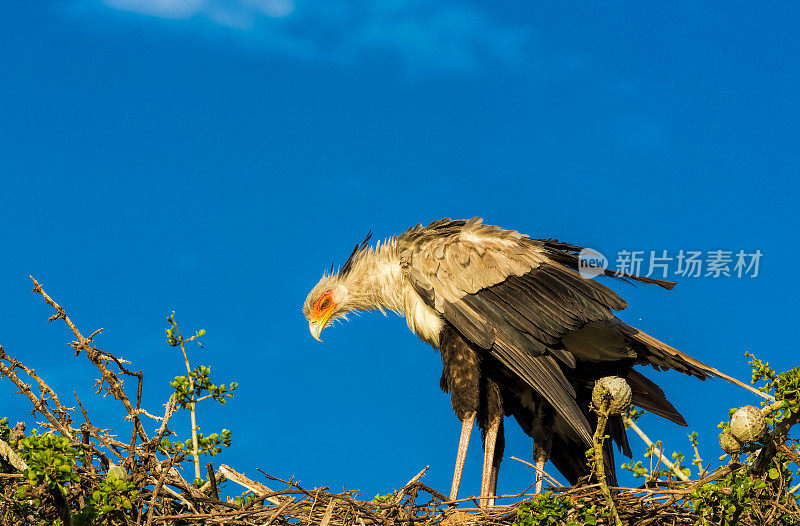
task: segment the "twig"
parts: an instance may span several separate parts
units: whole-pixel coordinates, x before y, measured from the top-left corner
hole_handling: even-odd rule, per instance
[[[336,505],[336,499],[331,499],[328,504],[326,508],[322,519],[319,526],[328,526],[329,523],[333,514],[334,509]]]
[[[28,468],[28,467],[24,460],[18,456],[14,450],[10,447],[11,446],[0,438],[0,456],[5,457],[9,462],[13,466],[20,471],[23,471]]]
[[[430,466],[426,465],[423,469],[405,484],[397,494],[393,501],[396,505],[400,503],[405,494],[407,489],[414,485],[423,476]]]
[[[534,464],[518,458],[513,456],[512,455],[511,459],[522,463],[534,469],[538,473],[540,473],[552,483],[557,486],[562,486],[558,481],[548,474],[543,470],[539,470],[537,466]]]
[[[264,526],[270,526],[279,515],[284,511],[286,507],[290,505],[293,502],[290,500],[288,500],[281,504],[272,516]]]
[[[663,452],[657,450],[653,443],[636,424],[630,417],[624,417],[624,422],[632,429],[636,432],[649,448],[649,450],[658,455],[660,461],[670,469],[676,476],[678,478],[683,481],[687,481],[691,480],[668,459],[663,454]]]
[[[164,415],[161,419],[161,424],[156,432],[156,434],[147,447],[148,450],[155,451],[168,431],[167,425],[174,413],[176,402],[174,398],[170,397],[165,405],[165,410]]]
[[[177,336],[176,341],[182,352],[187,372],[187,378],[189,385],[188,391],[191,395],[192,399],[186,406],[190,411],[192,446],[192,452],[194,463],[195,475],[195,479],[200,479],[200,470],[199,449],[196,419],[196,405],[198,401],[195,399],[194,378],[192,374],[191,367],[185,347],[185,343],[194,340],[194,336],[186,340],[182,336],[179,330],[177,323],[174,318],[174,312],[168,319],[174,333]]]
[[[156,506],[156,502],[160,491],[169,472],[175,463],[176,457],[171,457],[169,460],[169,466],[162,471],[157,481],[149,504],[146,522],[146,526],[151,526],[152,524],[154,511]]]
[[[217,499],[219,499],[219,493],[217,485],[216,476],[213,467],[213,465],[210,461],[206,466],[209,478],[208,482],[210,483],[212,491],[213,496]]]
[[[78,352],[85,350],[88,359],[100,370],[102,376],[100,386],[104,380],[108,385],[108,390],[114,397],[122,402],[129,415],[132,415],[134,426],[142,442],[147,442],[149,439],[133,406],[122,388],[122,384],[116,374],[112,372],[100,358],[101,354],[94,348],[92,340],[85,338],[66,314],[64,308],[53,300],[44,290],[41,284],[31,276],[29,276],[34,284],[33,292],[40,294],[48,305],[52,307],[58,313],[50,317],[48,321],[63,319],[78,340],[69,344]],[[141,378],[141,374],[133,373],[126,369],[117,360],[117,364],[124,373]],[[104,356],[110,356],[105,352]]]
[[[248,489],[261,496],[265,496],[273,491],[259,482],[253,481],[224,464],[219,465],[219,472],[223,474],[228,479]],[[273,497],[268,497],[267,500],[272,503],[277,505],[282,504],[280,500]]]
[[[53,428],[57,430],[64,436],[68,438],[71,442],[75,441],[72,431],[65,426],[61,421],[54,416],[47,406],[45,401],[39,398],[31,391],[30,386],[22,381],[13,369],[19,366],[19,362],[7,355],[0,345],[0,373],[4,376],[8,377],[33,404],[35,409],[34,412],[39,412],[49,421]],[[10,367],[5,365],[2,361],[4,359],[10,363]]]

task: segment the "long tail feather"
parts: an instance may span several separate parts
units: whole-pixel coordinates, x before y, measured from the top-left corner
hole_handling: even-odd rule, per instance
[[[647,362],[656,367],[676,370],[685,374],[692,375],[704,380],[710,376],[720,378],[754,393],[761,397],[768,399],[774,399],[771,396],[714,368],[709,366],[638,329],[619,321],[618,325],[628,339],[640,353],[640,358],[644,358]]]

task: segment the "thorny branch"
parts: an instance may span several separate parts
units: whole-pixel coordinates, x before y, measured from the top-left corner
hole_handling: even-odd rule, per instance
[[[107,385],[106,390],[111,395],[122,402],[130,417],[133,421],[135,430],[142,442],[148,442],[148,437],[140,421],[138,409],[140,403],[141,392],[142,372],[135,373],[126,369],[118,359],[114,358],[115,363],[123,374],[137,378],[139,385],[136,409],[131,403],[123,388],[122,382],[114,372],[109,369],[102,358],[111,356],[110,354],[102,352],[94,346],[93,337],[101,331],[96,331],[88,338],[84,337],[73,322],[67,315],[63,307],[54,301],[45,291],[37,280],[30,276],[34,284],[33,292],[40,294],[44,299],[46,303],[55,309],[56,314],[49,317],[48,321],[63,319],[77,339],[69,344],[79,354],[81,350],[85,351],[87,357],[98,369],[102,375],[97,384],[98,390],[102,390],[104,381]]]

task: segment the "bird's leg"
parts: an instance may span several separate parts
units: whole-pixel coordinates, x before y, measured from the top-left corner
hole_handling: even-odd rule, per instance
[[[489,482],[488,496],[492,497],[496,496],[498,476],[499,474],[499,465],[493,465],[490,473]],[[495,505],[495,498],[491,498],[487,500],[487,506],[491,507]]]
[[[482,477],[480,506],[485,507],[493,505],[494,499],[491,500],[482,498],[490,496],[491,476],[495,458],[495,450],[498,434],[502,420],[502,415],[491,421],[486,431],[484,446],[484,460]]]
[[[497,441],[495,448],[495,453],[489,480],[489,488],[488,495],[494,497],[497,493],[497,486],[499,473],[499,469],[502,458],[504,446],[504,436],[503,423],[501,418]],[[488,506],[495,506],[495,499],[488,499]]]
[[[540,494],[543,483],[543,472],[545,464],[549,458],[552,447],[553,436],[554,416],[552,409],[540,404],[537,409],[534,419],[534,433],[533,456],[537,471],[536,476],[535,494]]]
[[[543,483],[543,471],[547,460],[547,456],[543,458],[535,459],[536,471],[537,469],[536,478],[535,493],[538,494],[541,492]]]
[[[459,443],[450,496],[450,500],[456,500],[458,497],[458,492],[463,472],[467,450],[472,430],[476,417],[476,413],[471,411],[462,421],[462,428]]]
[[[543,473],[545,464],[549,458],[552,445],[552,437],[542,437],[542,438],[534,441],[533,452],[533,456],[536,467],[536,480],[535,493],[539,494],[541,491],[543,483]]]

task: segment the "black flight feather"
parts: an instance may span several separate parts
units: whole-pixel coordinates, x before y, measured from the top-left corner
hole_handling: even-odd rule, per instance
[[[364,240],[360,243],[356,244],[353,250],[348,258],[345,263],[340,270],[338,274],[341,276],[347,275],[352,269],[355,261],[359,253],[366,249],[368,243],[372,236],[372,232],[369,231]]]
[[[542,243],[543,248],[547,251],[549,257],[555,261],[573,270],[578,270],[579,253],[585,248],[582,247],[558,241],[557,239],[543,239],[538,241]],[[631,280],[647,284],[654,284],[669,290],[675,286],[677,282],[666,280],[662,280],[629,274],[619,273],[605,268],[603,275],[630,283]]]

